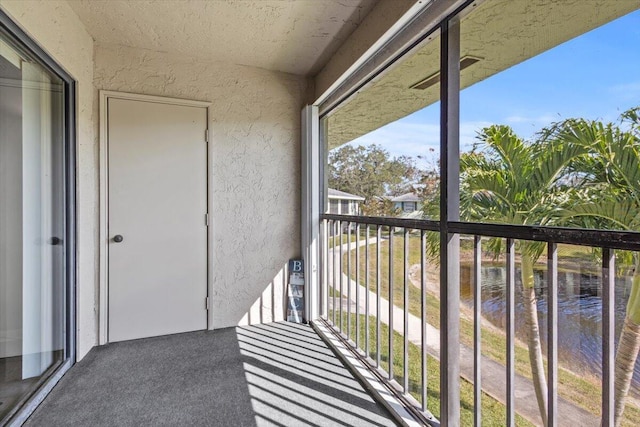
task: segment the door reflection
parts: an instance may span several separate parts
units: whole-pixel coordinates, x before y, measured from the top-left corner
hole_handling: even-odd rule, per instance
[[[0,36],[0,424],[20,402],[26,398],[52,370],[59,366],[64,357],[64,296],[64,209],[63,104],[62,81],[19,50],[14,48]]]

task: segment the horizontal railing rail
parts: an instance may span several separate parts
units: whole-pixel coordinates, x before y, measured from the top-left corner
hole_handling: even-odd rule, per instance
[[[384,226],[401,227],[419,230],[432,231],[440,231],[440,224],[438,221],[414,219],[409,219],[385,217],[359,216],[334,214],[333,214],[321,214],[321,220],[329,220],[354,223]]]
[[[479,235],[485,237],[495,237],[508,238],[585,246],[603,247],[623,250],[640,251],[640,232],[632,231],[605,230],[529,225],[496,224],[465,222],[448,222],[447,226],[450,233],[474,235]],[[356,216],[332,214],[323,214],[320,219],[373,225],[400,227],[417,230],[434,231],[440,231],[440,222],[431,220],[362,216]]]
[[[493,237],[510,238],[518,240],[527,240],[596,247],[636,251],[640,251],[640,232],[585,229],[558,227],[501,224],[484,224],[460,222],[448,222],[448,229],[450,233],[477,235],[485,237]]]
[[[441,233],[441,222],[430,220],[322,214],[322,263],[321,311],[325,320],[369,361],[371,367],[382,371],[383,361],[386,365],[385,379],[428,417],[427,399],[428,393],[427,357],[428,353],[426,253],[427,233]],[[557,426],[559,417],[558,390],[558,245],[577,245],[601,249],[599,267],[602,329],[601,346],[602,353],[601,370],[602,390],[601,425],[612,425],[614,401],[615,297],[615,250],[640,251],[640,232],[592,230],[557,227],[449,222],[446,228],[449,233],[467,236],[472,240],[471,275],[473,306],[473,371],[469,376],[473,383],[474,423],[479,426],[482,420],[481,399],[483,388],[481,369],[482,362],[481,343],[481,292],[482,240],[489,238],[504,238],[506,243],[504,247],[505,287],[505,387],[506,425],[514,425],[516,421],[515,381],[516,313],[516,262],[520,262],[515,253],[517,241],[546,242],[546,265],[544,273],[547,294],[546,313],[546,358],[548,367],[545,375],[548,386],[546,425]],[[420,267],[420,276],[410,284],[410,239],[418,239],[420,254],[412,258]],[[414,344],[420,347],[419,376],[409,379],[409,347]],[[409,293],[410,286],[417,286],[419,293],[411,301]],[[402,245],[394,245],[394,239],[401,239]],[[383,255],[380,249],[384,244],[387,253]],[[383,295],[383,276],[387,287]],[[386,327],[388,334],[383,334],[383,323]],[[401,339],[395,337],[399,332]]]

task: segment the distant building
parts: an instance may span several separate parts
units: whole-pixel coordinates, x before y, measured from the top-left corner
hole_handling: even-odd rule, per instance
[[[394,208],[399,210],[403,213],[407,213],[416,211],[422,209],[422,200],[414,193],[407,193],[390,199],[394,204]]]
[[[352,215],[360,215],[360,203],[366,201],[364,197],[329,188],[328,191],[329,213],[333,214]],[[342,233],[346,233],[349,228],[349,223],[344,222],[342,225]],[[330,230],[330,235],[334,235],[338,234],[337,222],[334,229]],[[351,225],[352,232],[355,228],[355,225]]]
[[[329,188],[328,191],[329,213],[333,214],[352,215],[360,215],[360,203],[365,201],[365,198],[360,196]]]

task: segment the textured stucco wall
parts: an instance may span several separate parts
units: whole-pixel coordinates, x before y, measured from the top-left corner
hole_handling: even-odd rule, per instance
[[[282,319],[286,262],[300,254],[299,218],[300,214],[300,112],[307,89],[307,81],[302,77],[250,67],[199,60],[191,57],[111,45],[95,44],[94,82],[96,89],[138,93],[212,102],[210,113],[211,148],[213,155],[212,169],[213,227],[214,240],[211,256],[214,279],[212,301],[214,328]]]
[[[77,317],[78,321],[77,342],[78,358],[82,358],[97,342],[97,266],[98,252],[97,248],[98,230],[98,158],[96,124],[94,113],[93,66],[93,41],[78,18],[65,1],[56,1],[0,0],[0,6],[15,20],[64,68],[77,80],[77,109],[78,113],[77,146],[77,170],[78,260]]]

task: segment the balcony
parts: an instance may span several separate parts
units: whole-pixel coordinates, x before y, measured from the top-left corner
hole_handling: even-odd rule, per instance
[[[615,425],[614,355],[633,268],[623,257],[640,250],[640,233],[460,223],[460,157],[481,125],[505,120],[515,124],[577,113],[564,107],[602,105],[600,117],[630,107],[617,101],[637,102],[634,55],[638,0],[571,2],[515,0],[183,1],[0,1],[0,159],[0,226],[0,374],[13,370],[0,381],[0,424],[57,425],[81,424],[358,425],[566,425],[566,419],[581,425]],[[408,118],[410,133],[386,135],[395,148],[416,147],[437,157],[432,189],[440,188],[439,221],[391,219],[343,215],[364,212],[365,200],[385,194],[385,186],[366,195],[334,194],[328,189],[329,153]],[[573,72],[590,71],[592,62],[573,55],[597,47],[556,51],[547,65],[525,75],[507,75],[507,95],[498,97],[484,85],[528,62],[614,21],[619,23],[607,38],[617,54],[594,58],[610,70],[578,79]],[[305,259],[305,309],[309,326],[284,323],[289,259]],[[622,425],[640,425],[640,393],[635,389],[630,396]],[[535,356],[529,357],[526,330],[533,315],[540,335]],[[531,243],[542,247],[543,257],[526,265],[518,248]],[[530,107],[529,94],[545,95],[539,109],[515,109],[516,100]],[[573,94],[557,89],[583,79],[587,84]],[[177,168],[179,155],[187,155],[187,139],[194,156]],[[135,144],[123,130],[134,131],[144,146]],[[194,138],[170,132],[185,126]],[[609,81],[620,70],[629,81]],[[523,288],[525,263],[532,285]],[[586,86],[592,83],[609,84],[601,91]],[[570,73],[555,68],[564,62],[572,66]],[[373,161],[372,175],[385,172]],[[117,229],[123,218],[130,232]],[[489,254],[496,241],[502,249]]]

